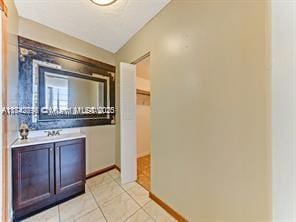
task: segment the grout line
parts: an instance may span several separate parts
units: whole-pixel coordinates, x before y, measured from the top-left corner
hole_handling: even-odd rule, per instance
[[[117,195],[104,203],[105,204],[118,197],[124,193],[125,193],[140,207],[136,211],[125,220],[123,221],[126,221],[136,214],[138,212],[141,210],[142,210],[154,221],[156,221],[156,219],[147,212],[144,208],[150,201],[152,201],[149,197],[149,201],[148,201],[142,206],[135,200],[127,190],[127,188],[126,190],[118,180],[117,182],[118,176],[117,178],[113,178],[109,173],[111,171],[109,171],[104,174],[108,174],[108,176],[112,178],[112,179],[116,184],[120,186],[120,187],[123,191],[123,192]],[[103,211],[100,206],[100,205],[97,201],[93,194],[91,189],[89,187],[90,192],[95,200],[96,203],[98,207],[101,211],[106,221],[108,222],[108,221]],[[136,180],[135,183],[136,183],[142,187]],[[147,190],[143,187],[143,189]]]
[[[144,185],[139,182],[139,180],[136,180],[137,183],[141,186],[147,191],[150,192],[150,189],[146,188]]]
[[[146,210],[144,207],[150,203],[150,202],[154,200],[151,200],[149,201],[143,205],[143,208],[142,208],[146,214],[147,213],[155,222],[156,220],[157,219],[153,217],[155,216],[153,216],[147,211]]]
[[[119,178],[116,178],[116,179],[112,177],[115,182],[119,185],[130,198],[140,207],[138,208],[140,209],[136,210],[136,212],[140,210],[141,208],[142,210],[142,206],[128,193],[126,189],[124,189],[124,188],[120,183],[115,180]],[[130,217],[134,215],[133,213],[132,215],[125,220],[125,221],[130,218]]]
[[[145,206],[151,201],[152,201],[149,197],[148,195],[149,201],[142,206],[128,193],[127,189],[123,188],[123,186],[112,177],[115,182],[132,198],[130,199],[133,199],[140,208],[133,214],[125,220],[125,221],[132,217],[134,215],[139,211],[142,209],[152,220],[156,221],[156,219],[147,212],[144,208],[144,206]],[[135,183],[139,184],[142,187],[136,180]],[[145,190],[147,191],[146,188]]]
[[[104,213],[96,199],[90,188],[88,187],[89,191],[94,199],[95,202],[98,208],[101,212],[106,222],[108,222],[108,221]],[[85,185],[88,186],[87,184]]]
[[[143,209],[146,213],[156,221],[156,217],[155,220],[154,218],[149,212],[145,210],[144,206],[148,205],[149,202],[155,202],[153,203],[160,207],[161,211],[165,213],[165,215],[171,218],[172,218],[177,222],[177,220],[164,209],[156,202],[150,198],[150,201],[149,201],[143,205]]]
[[[98,208],[92,210],[91,211],[81,215],[77,218],[75,219],[71,219],[74,221],[76,221],[85,216],[89,214],[98,209]],[[60,209],[59,212],[59,221],[62,222],[60,218]],[[96,201],[94,197],[93,197],[92,193],[89,192],[94,199],[95,203]],[[82,195],[86,195],[89,193],[85,193]],[[82,196],[78,196],[78,198],[80,197]],[[59,210],[59,206],[58,204],[58,208]],[[69,201],[64,202],[66,203]],[[86,184],[85,184],[86,186],[88,185]]]
[[[59,205],[57,206],[58,208],[58,210],[59,222],[61,222],[60,209]]]
[[[140,207],[139,209],[134,212],[134,213],[124,220],[124,222],[125,222],[135,215],[141,210],[142,210]]]
[[[116,198],[125,192],[125,189],[124,189],[111,177],[113,180],[112,180],[115,184],[120,186],[120,187],[123,191],[120,193],[116,195],[110,199],[103,203],[101,204],[105,204]],[[100,184],[102,185],[106,185],[108,183],[104,184]]]
[[[125,189],[119,184],[122,188],[123,189],[124,189],[127,194],[140,206],[141,209],[143,207],[139,204],[141,203],[137,203],[139,202],[128,192],[129,191]],[[148,196],[149,200],[150,198],[149,197],[149,193]],[[149,201],[151,200],[147,201],[148,204]],[[135,183],[137,183],[139,185],[136,181]],[[145,203],[145,204],[143,206],[147,204]],[[147,191],[146,188],[145,190]]]
[[[91,211],[78,217],[78,218],[72,220],[76,221],[85,216],[99,209],[97,208],[95,209],[94,209]]]
[[[136,201],[137,200],[133,198],[129,192],[125,190],[125,191],[132,200],[135,201],[136,204],[141,208],[143,207]]]
[[[108,183],[113,180],[109,180],[111,181],[107,181],[100,183],[102,184],[98,184],[94,183],[94,185],[91,185],[95,187],[100,186],[107,185],[107,183]],[[108,176],[112,179],[113,179],[109,174]],[[89,190],[91,190],[90,186],[88,186]],[[87,180],[89,180],[93,178],[96,178],[94,177],[91,178]],[[101,175],[103,175],[102,173]],[[87,183],[86,182],[86,184],[87,184]]]
[[[140,208],[134,213],[125,220],[123,221],[125,222],[135,215],[142,210],[143,210],[143,212],[147,214],[149,218],[150,219],[151,219],[156,222],[156,218],[155,220],[154,217],[153,217],[149,214],[147,213],[143,207]]]
[[[111,176],[109,175],[108,172],[102,174],[108,174],[108,175],[111,179],[110,182],[111,181],[120,186],[120,187],[123,191],[120,193],[116,195],[110,199],[103,203],[101,204],[105,204],[116,198],[122,194],[124,193],[125,189],[118,184],[116,180]],[[107,182],[97,185],[95,186],[108,185],[106,184],[110,181],[107,181]],[[94,196],[93,192],[91,188],[89,188],[89,189],[93,196]],[[99,206],[100,204],[96,201]],[[94,188],[93,190],[95,190]]]

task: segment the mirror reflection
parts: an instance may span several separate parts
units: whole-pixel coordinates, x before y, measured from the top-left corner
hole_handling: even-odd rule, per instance
[[[110,116],[107,109],[110,104],[108,93],[109,93],[109,85],[108,87],[109,80],[105,76],[93,75],[86,75],[53,68],[43,67],[39,67],[39,93],[38,91],[39,99],[39,106],[42,111],[40,112],[39,119],[45,121],[55,119],[69,119],[86,118],[90,119],[97,118],[110,118]]]
[[[56,110],[66,110],[71,107],[104,107],[104,83],[100,82],[68,76],[63,76],[51,73],[45,72],[45,88],[46,92],[45,97],[45,107],[51,107]]]

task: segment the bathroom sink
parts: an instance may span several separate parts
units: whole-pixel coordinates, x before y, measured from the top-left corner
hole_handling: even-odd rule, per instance
[[[15,148],[20,147],[46,143],[57,142],[66,140],[82,138],[86,137],[84,134],[80,133],[66,133],[64,134],[52,136],[44,136],[29,138],[25,140],[18,139],[14,144],[12,144],[11,148]]]

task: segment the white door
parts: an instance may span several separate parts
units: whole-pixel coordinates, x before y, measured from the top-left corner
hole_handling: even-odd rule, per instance
[[[127,183],[135,181],[137,178],[137,162],[136,158],[137,154],[136,143],[136,67],[137,66],[125,63],[120,63],[120,135],[121,157],[121,183]]]

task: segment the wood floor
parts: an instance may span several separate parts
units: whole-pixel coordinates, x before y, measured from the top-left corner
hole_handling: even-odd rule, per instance
[[[150,171],[151,173],[150,164],[151,159],[150,155],[146,155],[146,156],[141,157],[137,159],[137,163],[138,167],[137,168],[137,182],[141,185],[147,190],[150,191],[151,186],[150,177]]]

